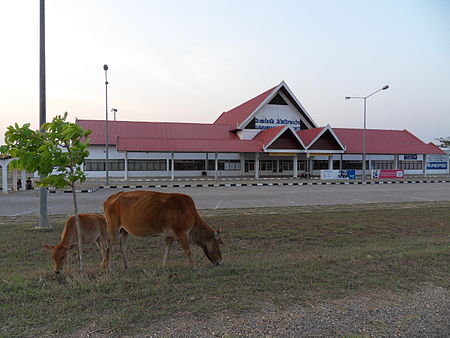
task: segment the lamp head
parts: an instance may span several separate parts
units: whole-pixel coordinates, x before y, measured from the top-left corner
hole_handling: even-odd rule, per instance
[[[106,72],[108,70],[108,66],[106,63],[103,67],[103,68]]]
[[[348,100],[352,97],[347,96],[346,95],[345,100]]]
[[[382,90],[385,90],[389,88],[389,85],[384,85],[386,86],[382,87]]]

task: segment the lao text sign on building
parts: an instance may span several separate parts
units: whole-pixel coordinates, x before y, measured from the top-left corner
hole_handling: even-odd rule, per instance
[[[372,178],[383,179],[388,179],[403,178],[404,176],[404,170],[395,170],[381,169],[379,170],[372,170]]]
[[[299,119],[274,118],[255,118],[255,129],[269,129],[282,125],[287,125],[291,126],[295,131],[300,130],[300,125],[301,123]]]

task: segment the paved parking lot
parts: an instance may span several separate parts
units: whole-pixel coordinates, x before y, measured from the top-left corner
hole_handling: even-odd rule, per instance
[[[419,183],[415,184],[354,185],[330,185],[290,186],[202,187],[176,188],[154,188],[150,190],[169,192],[179,192],[191,195],[200,209],[263,207],[320,205],[353,204],[396,202],[441,201],[450,200],[450,183]],[[39,191],[35,191],[22,191],[0,196],[0,216],[39,215]],[[102,212],[102,203],[110,195],[119,191],[129,189],[101,189],[94,192],[78,194],[79,212],[91,212],[98,213]],[[48,214],[73,214],[72,194],[59,192],[54,194],[49,194],[48,201]]]

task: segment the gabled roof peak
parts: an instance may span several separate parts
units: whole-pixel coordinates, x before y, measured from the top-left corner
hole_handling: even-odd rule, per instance
[[[213,124],[226,124],[230,125],[231,129],[243,129],[248,124],[258,111],[274,97],[278,92],[282,91],[283,93],[300,113],[302,119],[307,123],[308,127],[316,127],[315,123],[295,96],[287,85],[283,79],[277,86],[273,87],[257,96],[228,111],[222,113]]]

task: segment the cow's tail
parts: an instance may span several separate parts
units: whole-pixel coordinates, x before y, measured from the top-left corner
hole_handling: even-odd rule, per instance
[[[122,192],[117,193],[112,195],[108,197],[105,201],[103,205],[104,215],[106,220],[108,236],[108,245],[106,249],[106,253],[105,258],[102,264],[107,269],[110,265],[111,252],[111,248],[114,242],[120,226],[120,215],[117,214],[116,205],[116,200]]]

